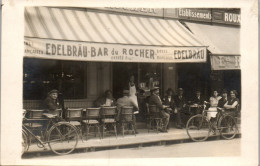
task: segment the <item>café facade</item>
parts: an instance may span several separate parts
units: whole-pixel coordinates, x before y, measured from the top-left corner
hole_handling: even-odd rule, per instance
[[[134,75],[138,87],[149,94],[149,89],[153,86],[159,86],[161,90],[162,97],[168,88],[172,88],[175,92],[178,87],[183,87],[188,96],[193,94],[195,90],[199,89],[204,93],[208,95],[211,84],[212,69],[209,64],[216,61],[212,60],[212,50],[208,49],[215,46],[200,36],[201,35],[198,31],[194,32],[190,21],[181,23],[176,16],[179,10],[167,11],[165,9],[137,8],[72,8],[50,7],[25,7],[24,12],[25,23],[24,46],[23,93],[24,105],[25,109],[35,108],[39,107],[39,103],[51,89],[57,89],[64,94],[65,107],[92,107],[94,101],[108,89],[112,90],[115,98],[121,97],[124,83],[128,80],[130,75]],[[216,52],[215,56],[220,56]]]

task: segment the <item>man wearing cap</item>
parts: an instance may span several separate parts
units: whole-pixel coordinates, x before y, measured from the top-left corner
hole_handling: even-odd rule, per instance
[[[135,110],[136,108],[137,110],[136,104],[129,98],[130,92],[129,90],[123,90],[123,97],[119,98],[116,103],[117,103],[117,107],[118,113],[117,120],[119,120],[120,119],[121,109],[123,106],[133,106]],[[138,133],[136,129],[136,120],[135,115],[133,116],[135,131],[135,133]]]
[[[167,113],[166,113],[164,109],[165,109],[165,106],[163,106],[162,101],[159,95],[159,87],[153,87],[155,88],[151,89],[151,93],[152,93],[150,97],[149,98],[149,105],[156,105],[158,109],[159,108],[161,111],[162,115],[165,119],[164,124],[165,128],[161,130],[163,131],[161,132],[167,132],[167,128],[169,128],[168,123],[169,125],[170,115]]]
[[[49,112],[47,113],[57,114],[56,110],[60,108],[61,108],[61,106],[58,99],[58,90],[54,89],[55,90],[51,90],[48,94],[46,98],[43,103],[44,110],[45,109]]]
[[[177,120],[177,124],[176,127],[181,129],[182,127],[183,129],[184,125],[182,121],[181,112],[183,112],[185,107],[186,107],[186,100],[183,95],[183,89],[181,88],[179,88],[177,92],[178,93],[175,97],[175,99],[177,110],[176,116]]]

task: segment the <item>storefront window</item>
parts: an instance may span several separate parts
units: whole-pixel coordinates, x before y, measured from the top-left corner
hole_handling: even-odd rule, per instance
[[[23,96],[24,100],[39,100],[43,99],[50,90],[55,89],[59,90],[63,95],[64,99],[75,99],[84,98],[84,83],[85,63],[83,62],[70,61],[50,60],[40,59],[24,58],[23,87]]]

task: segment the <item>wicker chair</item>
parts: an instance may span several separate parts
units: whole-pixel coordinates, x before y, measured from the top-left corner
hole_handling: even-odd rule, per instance
[[[149,105],[149,121],[148,132],[150,132],[150,129],[154,129],[154,127],[155,125],[155,128],[158,135],[159,128],[160,129],[164,128],[163,127],[163,119],[164,119],[161,115],[161,113],[159,109],[158,109],[156,105]],[[155,124],[153,127],[152,125],[153,121]]]
[[[83,141],[82,127],[83,115],[83,108],[67,108],[66,111],[66,117],[65,115],[66,119],[65,117],[66,121],[67,121],[71,124],[75,126],[76,126],[79,131],[80,135],[82,139],[82,143]]]
[[[85,115],[86,120],[83,120],[83,123],[85,123],[86,133],[86,138],[88,138],[89,132],[91,127],[94,127],[95,131],[95,137],[98,132],[100,138],[101,138],[100,129],[100,110],[102,109],[98,108],[87,108],[86,111],[86,117]]]
[[[116,120],[117,114],[116,107],[101,107],[101,118],[102,134],[102,138],[104,138],[104,137],[106,126],[110,125],[113,126],[115,135],[116,135],[116,139],[117,137]]]
[[[121,109],[120,122],[122,130],[122,133],[124,137],[125,126],[130,125],[131,125],[132,132],[135,134],[136,137],[135,129],[134,118],[133,107],[131,106],[123,106]]]

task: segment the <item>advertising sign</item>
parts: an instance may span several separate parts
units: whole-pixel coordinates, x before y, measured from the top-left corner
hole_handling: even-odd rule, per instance
[[[224,56],[216,55],[211,55],[210,58],[211,62],[211,66],[212,70],[229,70],[240,69],[240,56],[236,55],[222,55]]]
[[[31,38],[25,37],[24,44],[24,56],[29,57],[51,59],[69,60],[88,61],[99,61],[122,62],[139,62],[162,63],[167,63],[171,62],[175,63],[190,62],[206,62],[206,47],[171,47],[149,46],[128,45],[118,44],[112,44],[94,43],[71,41],[66,41],[45,39]]]

